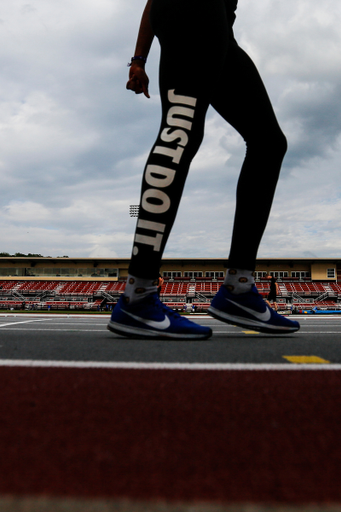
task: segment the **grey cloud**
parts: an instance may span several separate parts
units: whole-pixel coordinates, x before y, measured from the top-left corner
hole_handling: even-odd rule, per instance
[[[3,5],[0,39],[0,181],[0,207],[4,221],[0,229],[2,250],[85,256],[129,256],[135,221],[128,216],[129,205],[138,202],[141,176],[146,156],[158,131],[160,111],[157,86],[159,48],[156,40],[147,65],[151,81],[151,101],[125,90],[128,69],[126,65],[133,52],[142,5],[140,1],[108,0],[72,0],[23,2],[14,0]],[[289,140],[289,147],[274,204],[273,213],[260,250],[262,256],[279,256],[288,251],[288,240],[296,240],[291,249],[298,257],[310,252],[319,256],[338,253],[340,246],[337,235],[340,225],[335,220],[341,209],[339,178],[341,112],[339,104],[341,77],[339,62],[340,34],[340,6],[332,1],[276,0],[240,0],[235,28],[238,39],[255,60],[267,85],[281,124]],[[232,226],[236,184],[245,149],[242,139],[211,110],[208,115],[204,142],[192,165],[178,217],[165,254],[216,257],[227,256]]]

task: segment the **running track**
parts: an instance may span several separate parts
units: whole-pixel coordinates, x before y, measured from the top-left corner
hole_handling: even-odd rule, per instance
[[[200,322],[212,325],[215,337],[205,342],[174,342],[123,340],[105,330],[107,319],[102,317],[55,317],[0,316],[0,401],[2,425],[0,431],[0,494],[5,497],[37,497],[85,500],[130,500],[130,508],[114,508],[109,510],[134,510],[134,503],[150,503],[142,510],[153,510],[156,502],[194,504],[194,510],[203,510],[199,504],[255,504],[292,505],[341,503],[341,318],[302,318],[302,329],[298,334],[282,337],[262,335],[225,325],[207,317]],[[20,509],[1,507],[0,511]]]

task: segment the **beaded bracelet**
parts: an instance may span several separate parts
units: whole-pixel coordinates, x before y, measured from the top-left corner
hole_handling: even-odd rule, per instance
[[[130,67],[131,66],[134,60],[142,60],[145,64],[147,60],[147,58],[143,56],[135,56],[131,58],[131,62],[126,66]]]

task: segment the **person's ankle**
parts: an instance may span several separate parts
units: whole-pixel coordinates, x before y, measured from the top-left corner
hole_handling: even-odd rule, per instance
[[[142,300],[151,294],[157,292],[158,278],[153,279],[149,279],[141,278],[130,275],[128,275],[126,286],[124,292],[124,296],[125,302],[130,304],[138,302]]]
[[[254,272],[246,269],[231,268],[227,270],[226,276],[224,281],[224,285],[229,292],[236,295],[249,292],[252,288],[255,282],[254,279]]]

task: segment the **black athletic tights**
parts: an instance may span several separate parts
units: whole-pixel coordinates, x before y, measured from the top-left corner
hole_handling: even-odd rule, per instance
[[[260,241],[267,223],[282,162],[286,149],[286,140],[279,126],[263,83],[252,61],[234,40],[232,28],[234,16],[224,0],[153,0],[151,14],[151,21],[154,32],[159,39],[161,47],[160,74],[160,90],[162,105],[162,117],[160,131],[148,159],[143,175],[140,208],[129,271],[134,276],[154,279],[158,274],[164,248],[175,219],[190,164],[202,142],[206,112],[210,104],[231,125],[241,134],[246,144],[246,154],[238,181],[236,211],[229,260],[230,267],[253,270]]]

